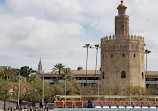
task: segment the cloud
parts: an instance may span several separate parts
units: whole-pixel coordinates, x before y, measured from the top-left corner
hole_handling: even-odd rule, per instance
[[[83,47],[84,44],[89,43],[93,45],[100,43],[101,37],[114,34],[114,19],[117,14],[117,7],[120,2],[121,1],[102,0],[39,0],[6,0],[0,3],[0,38],[1,42],[0,47],[0,65],[7,65],[20,68],[21,66],[26,65],[37,69],[38,62],[40,57],[42,57],[44,72],[51,71],[54,64],[58,63],[62,63],[71,68],[75,70],[78,66],[82,66],[85,70],[86,51]],[[158,1],[154,0],[150,1],[150,0],[134,0],[130,1],[124,1],[127,7],[127,13],[130,17],[130,34],[136,34],[144,36],[146,45],[147,44],[146,48],[152,50],[152,52],[149,56],[149,70],[157,70],[157,62],[156,64],[158,52],[157,54],[158,41],[157,34],[158,24],[157,19],[158,15],[156,15],[158,9],[156,5]],[[90,50],[89,53],[88,69],[95,69],[95,50]],[[100,56],[98,59],[98,70],[100,66]]]

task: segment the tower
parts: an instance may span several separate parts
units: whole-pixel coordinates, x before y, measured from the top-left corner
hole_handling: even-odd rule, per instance
[[[37,74],[43,74],[45,72],[42,70],[42,66],[41,57],[38,65],[38,69],[36,73]]]
[[[129,35],[129,17],[130,16],[126,15],[126,11],[127,7],[123,4],[123,1],[121,1],[121,4],[117,7],[118,11],[118,15],[115,18],[115,35],[111,36],[108,37],[108,36],[102,38],[101,41],[101,68],[102,80],[106,85],[111,86],[119,85],[119,87],[124,88],[130,85],[134,86],[138,86],[145,87],[145,74],[144,55],[144,38],[140,36],[137,36]]]

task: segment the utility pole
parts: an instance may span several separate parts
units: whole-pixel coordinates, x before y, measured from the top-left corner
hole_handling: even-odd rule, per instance
[[[66,77],[65,79],[65,103],[66,101]]]
[[[19,82],[18,95],[18,107],[19,111],[20,111],[20,71],[19,74]]]
[[[43,73],[43,90],[42,94],[43,92],[42,97],[42,111],[44,111],[44,71]]]
[[[98,79],[98,102],[99,100],[99,89],[100,81]]]

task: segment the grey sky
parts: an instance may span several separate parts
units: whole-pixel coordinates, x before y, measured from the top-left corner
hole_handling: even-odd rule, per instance
[[[75,69],[79,66],[82,66],[85,70],[86,49],[82,48],[85,43],[89,43],[93,45],[100,43],[100,39],[105,36],[114,35],[114,19],[117,14],[117,7],[120,3],[120,0],[0,0],[0,38],[1,42],[0,47],[0,65],[4,65],[19,68],[24,65],[27,65],[36,69],[38,64],[39,58],[42,57],[43,68],[45,72],[51,71],[54,64],[58,63],[62,63],[68,67]],[[148,70],[158,70],[158,64],[157,66],[158,56],[158,50],[157,52],[158,42],[157,32],[158,26],[158,6],[157,8],[158,0],[125,0],[124,3],[127,7],[127,13],[130,17],[130,34],[136,35],[140,35],[144,36],[146,45],[145,49],[151,50],[152,52],[149,56],[149,64]],[[95,69],[95,50],[91,49],[89,53],[88,69]],[[98,68],[99,70],[100,64],[100,56],[99,59]]]

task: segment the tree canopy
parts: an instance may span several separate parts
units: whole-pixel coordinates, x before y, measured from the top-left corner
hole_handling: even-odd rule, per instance
[[[62,70],[63,71],[65,66],[66,65],[64,65],[61,63],[56,63],[58,64],[54,65],[54,69],[53,67],[52,72],[57,71],[58,71],[58,72],[60,75]]]
[[[22,66],[20,69],[20,75],[25,77],[29,77],[30,74],[35,72],[37,72],[28,66]]]

